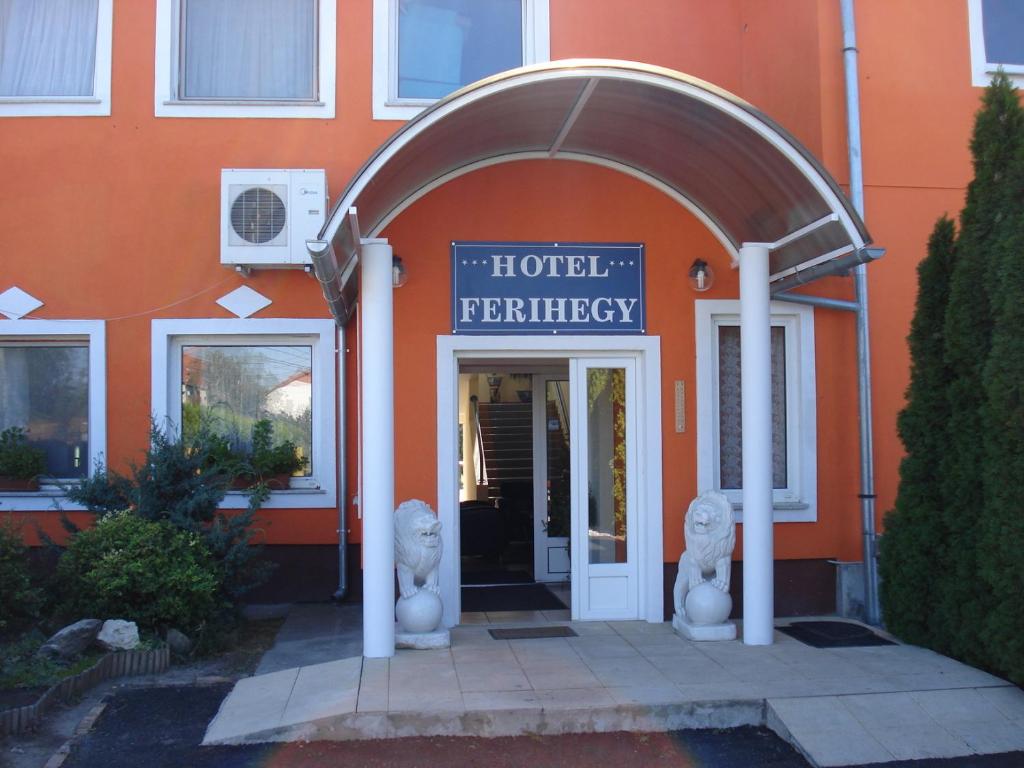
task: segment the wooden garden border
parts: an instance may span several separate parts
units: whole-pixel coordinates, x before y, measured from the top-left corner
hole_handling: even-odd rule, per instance
[[[134,650],[110,652],[103,656],[91,667],[75,675],[63,679],[44,692],[34,704],[0,711],[0,736],[21,734],[34,728],[48,709],[58,702],[67,702],[105,680],[117,677],[156,674],[166,670],[170,663],[170,648],[166,646],[153,650]]]

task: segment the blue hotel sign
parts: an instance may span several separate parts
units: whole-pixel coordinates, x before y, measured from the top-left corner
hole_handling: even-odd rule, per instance
[[[604,244],[594,243],[513,243],[453,242],[451,246],[452,268],[452,333],[477,334],[640,334],[645,333],[644,245],[637,243]]]

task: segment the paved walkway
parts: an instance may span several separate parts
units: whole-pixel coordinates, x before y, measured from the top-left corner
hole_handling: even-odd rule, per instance
[[[1024,692],[1002,680],[926,650],[906,645],[818,650],[777,632],[772,647],[748,647],[739,642],[692,643],[679,638],[666,623],[549,621],[533,615],[534,623],[571,625],[579,637],[529,640],[493,640],[489,627],[525,623],[503,613],[492,625],[481,615],[452,631],[453,648],[442,651],[400,651],[391,659],[348,658],[276,671],[239,681],[206,731],[205,744],[232,744],[268,741],[333,740],[433,735],[493,736],[582,732],[644,731],[768,724],[820,767],[1024,750]]]

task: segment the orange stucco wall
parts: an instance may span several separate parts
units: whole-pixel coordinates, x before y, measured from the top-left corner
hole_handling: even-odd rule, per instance
[[[324,167],[335,197],[358,167],[399,124],[371,120],[371,0],[338,2],[337,118],[330,120],[158,119],[153,116],[155,1],[114,0],[112,116],[101,118],[0,118],[0,290],[15,284],[46,302],[34,318],[108,318],[108,458],[115,468],[137,459],[146,439],[150,409],[149,323],[153,318],[229,316],[213,300],[244,282],[274,300],[258,317],[326,317],[318,283],[299,272],[258,272],[246,280],[219,265],[219,169],[227,167]],[[640,241],[647,244],[650,332],[662,336],[664,439],[665,560],[675,559],[682,545],[678,520],[695,487],[695,433],[672,431],[671,381],[694,379],[692,296],[681,273],[696,255],[710,256],[720,278],[709,297],[736,297],[736,277],[714,239],[671,201],[639,183],[593,167],[536,163],[495,167],[452,182],[409,208],[385,233],[409,265],[409,284],[396,293],[397,497],[436,500],[433,337],[448,330],[448,243],[451,239]],[[901,448],[894,429],[908,375],[905,339],[915,293],[915,269],[933,222],[942,212],[958,212],[970,171],[967,141],[980,90],[971,86],[965,0],[857,0],[868,227],[888,256],[870,268],[876,468],[880,515],[893,503]],[[551,1],[551,58],[586,56],[632,59],[668,66],[701,77],[752,102],[804,142],[842,184],[847,181],[839,6],[834,0],[647,0]],[[819,458],[819,522],[776,526],[777,556],[859,558],[854,333],[850,315],[818,310],[816,314]],[[335,540],[335,511],[328,509],[268,512],[267,540],[273,543],[329,543]],[[350,417],[356,405],[355,328],[350,324],[346,347]],[[812,289],[826,295],[851,297],[849,281],[831,278]],[[355,488],[355,418],[347,436],[349,488]],[[59,530],[52,512],[34,515],[51,534]],[[693,388],[688,386],[688,424],[694,424]],[[359,541],[359,524],[351,508],[352,540]]]

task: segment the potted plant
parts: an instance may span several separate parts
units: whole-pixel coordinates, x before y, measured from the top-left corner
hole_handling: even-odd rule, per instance
[[[29,445],[26,431],[19,427],[11,427],[0,432],[0,490],[11,491],[36,491],[39,487],[38,477],[47,470],[44,451]]]
[[[308,458],[301,456],[295,443],[288,439],[276,445],[273,442],[273,426],[268,419],[259,419],[252,427],[252,447],[245,468],[240,474],[240,479],[245,482],[247,487],[257,482],[264,482],[272,490],[286,490],[289,486],[289,478],[297,472],[305,468],[308,463]]]

